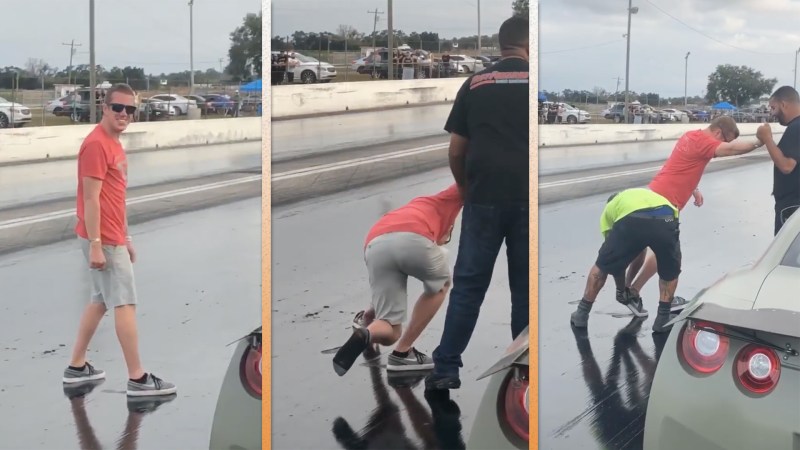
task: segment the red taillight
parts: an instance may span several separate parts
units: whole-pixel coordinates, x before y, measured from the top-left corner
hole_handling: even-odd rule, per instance
[[[701,328],[710,328],[720,332],[725,331],[722,326],[705,322],[690,322],[684,327],[681,338],[681,354],[685,362],[694,370],[702,374],[710,374],[719,370],[723,365],[727,357],[729,346],[729,338],[710,331],[706,331]]]
[[[262,380],[262,372],[261,368],[262,358],[261,344],[260,342],[255,346],[249,346],[242,358],[240,369],[240,376],[245,390],[251,395],[261,400],[262,392],[261,386]]]
[[[780,377],[780,361],[774,350],[769,348],[753,344],[745,346],[738,354],[736,361],[735,373],[739,382],[742,387],[751,392],[757,394],[766,394],[772,391],[777,384]]]
[[[529,382],[527,373],[517,369],[511,376],[508,382],[505,390],[504,405],[503,409],[505,414],[505,418],[508,425],[515,434],[526,442],[529,442]]]

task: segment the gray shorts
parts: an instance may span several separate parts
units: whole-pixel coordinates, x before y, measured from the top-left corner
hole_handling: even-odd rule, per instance
[[[106,267],[102,270],[90,269],[89,264],[89,241],[81,238],[80,240],[84,258],[82,262],[89,275],[89,284],[91,291],[91,303],[104,303],[107,308],[111,308],[126,305],[136,305],[137,301],[133,268],[127,246],[118,246],[106,245],[102,246],[106,261]]]
[[[385,320],[393,325],[399,325],[406,321],[407,313],[407,281],[410,276],[422,281],[425,294],[433,294],[441,291],[450,280],[450,272],[445,252],[432,241],[418,234],[405,232],[395,232],[378,236],[369,242],[365,250],[365,262],[368,270],[372,296],[372,303],[377,319]]]

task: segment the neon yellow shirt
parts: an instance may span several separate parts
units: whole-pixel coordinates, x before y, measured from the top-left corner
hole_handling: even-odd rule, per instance
[[[631,188],[623,191],[616,195],[605,207],[601,216],[600,223],[601,233],[605,237],[615,223],[629,214],[639,210],[668,206],[674,211],[674,216],[678,219],[679,213],[677,208],[669,202],[666,198],[655,192],[645,188]]]

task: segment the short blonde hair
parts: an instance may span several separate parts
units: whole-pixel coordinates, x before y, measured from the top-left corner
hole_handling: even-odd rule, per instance
[[[711,121],[709,128],[713,130],[718,129],[722,131],[725,135],[729,135],[734,137],[734,139],[738,138],[740,133],[737,125],[734,119],[729,116],[724,115],[716,118]]]

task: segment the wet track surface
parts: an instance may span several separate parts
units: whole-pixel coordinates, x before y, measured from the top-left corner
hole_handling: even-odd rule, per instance
[[[587,274],[595,259],[602,240],[599,230],[599,217],[609,193],[625,187],[645,186],[648,180],[633,174],[596,187],[592,194],[566,186],[554,187],[562,201],[545,204],[540,208],[539,283],[539,383],[540,433],[539,448],[556,449],[641,449],[650,387],[665,337],[652,333],[658,291],[656,278],[649,281],[642,294],[645,307],[651,315],[643,321],[632,321],[633,317],[626,308],[615,301],[613,280],[609,278],[593,309],[587,331],[576,331],[570,325],[568,317],[583,294]],[[750,263],[760,256],[771,241],[773,228],[772,163],[757,159],[755,163],[707,173],[700,184],[706,203],[699,209],[690,203],[684,210],[681,219],[681,241],[683,257],[683,269],[676,294],[689,299],[729,271]]]
[[[505,251],[501,249],[493,278],[472,340],[465,354],[461,375],[462,387],[451,394],[452,403],[425,399],[423,377],[386,377],[386,356],[390,349],[383,348],[381,360],[368,366],[361,357],[345,376],[339,377],[333,372],[330,350],[343,344],[350,334],[353,315],[369,304],[370,295],[362,249],[367,231],[385,210],[399,206],[415,196],[435,193],[453,183],[449,169],[442,169],[296,204],[273,208],[272,267],[273,284],[272,313],[272,373],[273,449],[405,448],[463,448],[487,380],[475,381],[476,377],[497,361],[511,341],[510,312]],[[443,327],[447,300],[415,346],[429,355],[438,343]],[[457,222],[452,240],[448,246],[451,269],[456,259],[459,223]],[[422,291],[420,282],[409,280],[408,296],[412,303]]]
[[[132,226],[139,258],[136,264],[140,350],[144,367],[178,386],[177,398],[165,404],[141,403],[128,405],[125,394],[126,370],[114,329],[113,316],[106,315],[90,345],[89,360],[107,372],[107,380],[82,398],[68,399],[62,387],[61,377],[69,358],[79,316],[87,297],[81,251],[74,239],[0,256],[0,316],[3,320],[0,329],[0,449],[140,448],[145,449],[206,449],[218,393],[234,348],[227,345],[260,325],[260,198],[250,199],[174,216],[162,211],[161,217]]]

